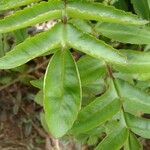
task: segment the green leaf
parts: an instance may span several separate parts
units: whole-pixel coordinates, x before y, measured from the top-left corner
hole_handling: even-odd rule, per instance
[[[92,33],[93,31],[92,30],[92,26],[91,28],[90,23],[84,20],[80,19],[73,19],[69,21],[71,23],[79,29],[83,31],[84,32],[88,33]]]
[[[127,141],[124,148],[126,150],[142,150],[143,149],[140,142],[138,140],[136,136],[132,133],[130,133]]]
[[[20,10],[13,14],[1,20],[0,21],[0,33],[4,33],[12,31],[18,29],[33,25],[39,23],[52,19],[54,19],[61,18],[62,14],[63,4],[62,2],[58,2],[56,1],[52,2],[48,1],[50,2],[42,2],[38,4],[36,4],[31,7],[25,8],[24,10]]]
[[[27,30],[25,27],[24,29],[22,29],[14,31],[15,41],[16,46],[17,45],[22,42],[28,37]]]
[[[0,58],[0,69],[8,69],[16,67],[21,65],[36,57],[41,56],[39,55],[43,54],[48,51],[55,48],[58,48],[61,42],[62,35],[62,31],[63,25],[61,24],[57,24],[51,29],[50,30],[43,33],[41,33],[31,38],[29,38],[22,43],[18,45],[11,51],[7,53],[4,57]]]
[[[148,3],[149,0],[140,0],[142,1],[136,0],[131,0],[132,3],[135,11],[139,16],[148,20],[150,19],[150,9]]]
[[[129,134],[129,132],[127,128],[124,128],[120,127],[122,128],[117,128],[117,129],[108,135],[104,139],[96,148],[96,150],[118,150],[123,146],[127,139]]]
[[[88,84],[99,79],[106,73],[106,69],[105,62],[99,60],[89,56],[85,56],[81,57],[77,63],[80,75],[82,85]]]
[[[150,95],[147,93],[133,86],[122,80],[116,80],[117,85],[119,90],[120,95],[124,103],[126,109],[130,111],[131,109],[131,111],[140,112],[150,113]]]
[[[3,34],[0,34],[0,57],[4,56],[5,55],[4,46],[4,42],[6,42],[2,39],[4,38]]]
[[[97,136],[90,136],[88,139],[88,143],[87,141],[88,145],[93,145],[97,144],[98,138]]]
[[[115,63],[119,63],[126,62],[126,60],[123,55],[120,54],[119,51],[116,50],[102,41],[97,39],[94,37],[88,34],[86,34],[79,30],[75,27],[73,25],[69,24],[67,27],[67,39],[66,41],[69,46],[74,48],[93,57],[100,59],[104,59],[106,61]]]
[[[44,79],[43,78],[39,79],[30,81],[31,85],[41,90],[42,88],[43,90],[43,85]]]
[[[50,131],[56,138],[63,136],[72,126],[77,117],[78,111],[80,110],[81,104],[81,88],[79,76],[77,68],[75,62],[72,57],[70,52],[67,50],[63,50],[65,51],[58,51],[58,52],[54,54],[54,56],[50,62],[46,72],[44,83],[44,107],[46,118],[46,120]]]
[[[142,27],[130,25],[123,25],[112,23],[99,23],[95,26],[95,30],[99,33],[100,33],[105,36],[111,39],[121,42],[125,43],[138,44],[150,44],[150,28],[148,27],[144,27],[144,26]]]
[[[115,69],[121,71],[119,72],[130,73],[150,73],[150,52],[145,52],[130,50],[120,50],[121,53],[127,57],[127,63],[121,64],[122,63],[118,64],[115,64],[114,67]]]
[[[114,73],[115,77],[125,80],[131,83],[133,83],[133,79],[135,79],[141,81],[145,81],[150,80],[150,73],[127,73],[117,72],[119,73]]]
[[[144,138],[146,138],[150,139],[150,120],[148,119],[137,117],[132,115],[128,113],[125,114],[127,115],[125,115],[128,126],[131,128],[132,132],[133,132],[138,135]]]
[[[38,105],[43,106],[43,91],[41,89],[36,95],[34,99],[34,100]]]
[[[11,46],[15,46],[12,44],[10,47],[10,43],[7,41],[9,41],[9,37],[10,37],[14,36],[10,33],[11,34],[0,34],[0,57],[4,56],[6,52],[8,52],[10,50]]]
[[[14,8],[21,6],[23,6],[34,2],[38,2],[40,0],[1,0],[0,3],[0,11]]]
[[[113,0],[115,1],[113,5],[117,8],[120,9],[127,11],[128,11],[128,1],[124,0]]]
[[[92,101],[99,95],[103,94],[105,92],[106,88],[105,81],[102,79],[97,79],[99,80],[95,80],[95,81],[88,84],[82,85],[82,105],[84,106],[88,104]]]
[[[95,30],[99,33],[100,33],[105,36],[111,39],[121,42],[125,43],[138,44],[150,44],[150,28],[148,27],[144,27],[144,26],[142,27],[130,25],[123,25],[112,23],[99,23],[95,26]]]
[[[46,130],[45,131],[49,133],[49,129],[47,124],[46,121],[44,112],[41,112],[40,115],[40,119],[42,127]]]
[[[111,84],[107,92],[100,97],[96,98],[95,100],[85,107],[81,109],[81,110],[79,113],[78,118],[73,127],[71,131],[73,132],[71,133],[77,134],[87,132],[87,131],[92,129],[100,125],[111,118],[119,111],[121,106],[115,91],[113,85]]]
[[[107,22],[111,22],[125,24],[140,24],[138,25],[146,24],[147,22],[147,21],[140,19],[137,16],[130,13],[128,13],[124,11],[113,8],[115,7],[110,6],[106,6],[100,3],[81,2],[73,1],[71,2],[69,2],[67,6],[67,12],[69,17],[77,18],[81,19],[94,20]]]
[[[150,9],[150,1],[148,0],[148,5]]]

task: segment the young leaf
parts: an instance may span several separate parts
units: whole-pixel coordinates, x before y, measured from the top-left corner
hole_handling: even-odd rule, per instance
[[[85,107],[79,112],[78,118],[73,127],[71,131],[73,132],[71,133],[77,134],[87,132],[87,131],[92,129],[100,125],[106,121],[111,118],[119,111],[121,106],[115,91],[113,85],[110,85],[110,86],[107,92],[100,97],[96,98],[95,100]]]
[[[22,43],[18,45],[11,51],[7,53],[4,57],[0,58],[0,69],[8,69],[16,67],[21,65],[36,57],[41,56],[39,55],[43,54],[48,51],[55,48],[58,48],[60,43],[61,43],[62,31],[63,25],[61,24],[57,24],[51,29],[50,30],[43,33],[41,33],[31,38],[29,38]]]
[[[46,118],[46,120],[50,131],[56,138],[63,136],[72,126],[74,122],[77,117],[78,111],[80,110],[81,100],[81,88],[80,81],[77,68],[75,62],[72,57],[70,52],[67,50],[63,50],[65,51],[59,51],[54,54],[54,56],[50,62],[46,72],[44,83],[44,107]]]
[[[128,125],[134,133],[144,138],[148,138],[149,140],[150,136],[150,120],[148,119],[137,117],[132,115],[128,113],[126,113],[125,118],[126,116],[126,120]]]
[[[121,10],[115,9],[114,7],[110,6],[106,6],[100,3],[96,3],[82,2],[72,1],[74,2],[69,2],[67,6],[67,12],[69,17],[77,18],[81,19],[94,20],[107,22],[111,22],[125,24],[140,24],[138,25],[146,24],[147,22],[147,21],[140,19],[137,16],[130,13],[125,12]]]
[[[117,85],[119,90],[120,95],[124,103],[126,109],[130,111],[130,110],[132,111],[139,112],[139,111],[141,112],[150,113],[150,95],[147,93],[133,86],[122,80],[116,80]]]
[[[124,63],[120,64],[122,63],[118,64],[115,64],[114,67],[115,69],[121,71],[119,72],[130,73],[150,73],[150,52],[143,52],[131,50],[120,50],[121,53],[127,57],[127,63],[123,64]]]
[[[94,29],[99,33],[100,33],[105,36],[111,39],[121,42],[125,43],[138,44],[150,44],[150,28],[148,27],[144,27],[144,26],[142,27],[130,25],[123,25],[112,23],[98,23],[95,27]]]
[[[116,50],[102,41],[95,38],[96,37],[91,36],[88,34],[86,34],[79,30],[75,27],[73,25],[69,24],[70,25],[67,25],[67,40],[68,45],[91,56],[99,59],[103,59],[109,62],[118,63],[126,62],[126,58],[122,55]]]
[[[63,3],[59,1],[60,2],[56,1],[52,2],[48,1],[50,2],[41,2],[40,4],[36,4],[31,7],[25,8],[24,10],[20,10],[13,14],[1,20],[0,21],[0,33],[4,33],[12,31],[18,29],[33,25],[37,23],[40,23],[48,20],[53,19],[61,18],[63,6]]]
[[[138,140],[136,136],[132,133],[130,133],[127,141],[124,148],[126,150],[142,150],[142,148],[141,144]]]
[[[17,8],[17,7],[26,5],[34,2],[38,2],[40,0],[1,0],[0,3],[0,11],[7,10],[8,9]]]
[[[119,128],[118,128],[108,135],[104,139],[96,148],[96,150],[118,150],[123,146],[127,139],[129,134],[129,132],[127,128],[123,128],[121,127]]]

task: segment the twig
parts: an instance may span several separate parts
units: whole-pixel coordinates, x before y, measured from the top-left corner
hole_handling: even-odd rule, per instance
[[[59,141],[60,140],[56,139],[54,140],[53,138],[53,142],[54,144],[55,150],[60,150]]]
[[[16,79],[9,83],[5,85],[0,87],[0,91],[1,91],[10,86],[18,82],[23,78],[27,76],[29,73],[33,72],[38,69],[47,64],[49,60],[46,61],[42,63],[43,64],[38,65],[34,68],[29,70],[25,73],[22,75],[21,75]]]

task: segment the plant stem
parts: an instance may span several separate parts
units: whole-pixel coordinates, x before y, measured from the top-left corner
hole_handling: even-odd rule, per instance
[[[49,60],[46,61],[41,64],[36,66],[36,67],[29,70],[25,73],[21,75],[16,79],[9,83],[5,85],[0,87],[0,91],[1,91],[14,84],[18,82],[23,78],[25,77],[30,73],[35,71],[48,63]]]

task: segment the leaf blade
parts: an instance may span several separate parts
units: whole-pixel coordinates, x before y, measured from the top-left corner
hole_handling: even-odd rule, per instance
[[[143,149],[140,142],[139,141],[136,136],[132,133],[130,133],[127,141],[124,148],[126,150],[143,150]]]
[[[128,113],[126,113],[125,118],[126,116],[127,123],[130,128],[131,128],[132,132],[133,132],[138,135],[144,138],[148,138],[149,140],[150,136],[150,120],[148,119],[137,117]]]
[[[23,6],[34,2],[38,2],[40,0],[12,0],[14,1],[10,0],[1,0],[0,3],[0,11],[1,11],[14,8],[21,6]]]
[[[77,134],[86,132],[100,125],[109,119],[119,111],[121,106],[115,91],[114,92],[113,85],[111,84],[107,92],[100,97],[97,98],[92,102],[88,105],[83,108],[82,109],[79,113],[77,120],[74,125],[71,131],[73,134]],[[100,115],[102,116],[99,116]]]
[[[5,55],[4,57],[0,58],[0,69],[8,69],[16,67],[21,65],[38,56],[52,49],[59,47],[61,40],[62,35],[61,34],[63,26],[64,25],[58,24],[53,27],[53,28],[46,32],[42,33],[41,33],[37,35],[32,38],[29,38],[22,43],[18,45],[12,50]],[[51,41],[50,45],[49,42],[49,41]]]
[[[129,110],[129,111],[131,110],[136,112],[140,112],[139,111],[143,113],[143,112],[146,113],[150,113],[150,95],[147,93],[137,88],[122,80],[118,80],[118,78],[116,81],[119,91],[120,94],[124,104],[126,111]]]
[[[89,56],[85,56],[81,57],[77,63],[80,75],[82,85],[88,84],[99,79],[101,77],[106,73],[106,67],[104,62],[97,59],[93,58]]]
[[[120,50],[120,53],[122,53],[122,55],[126,56],[127,60],[127,63],[122,63],[114,64],[114,69],[115,69],[121,72],[126,73],[139,73],[143,74],[146,73],[150,73],[150,52],[143,52],[132,50]]]
[[[111,39],[121,42],[125,43],[138,44],[149,44],[150,42],[150,28],[148,27],[143,27],[128,25],[123,25],[112,23],[99,23],[95,26],[95,30],[99,33]]]
[[[73,25],[69,24],[67,27],[67,44],[72,47],[78,50],[91,56],[102,60],[104,59],[106,61],[115,63],[119,63],[126,62],[126,58],[122,55],[116,50],[102,41],[97,39],[94,37],[84,33],[79,30],[75,27]]]
[[[148,1],[150,0],[145,0],[141,1],[137,0],[131,0],[131,2],[133,5],[134,9],[136,13],[137,14],[143,18],[147,19],[148,21],[150,18],[150,9],[148,5]]]
[[[140,19],[136,16],[132,14],[116,9],[115,8],[110,6],[106,6],[100,3],[79,2],[70,2],[69,4],[68,2],[67,10],[69,17],[84,19],[90,20],[94,20],[108,22],[116,22],[124,24],[137,24],[141,25],[146,23],[147,21],[142,20]]]
[[[96,150],[108,150],[106,149],[113,150],[117,150],[121,148],[124,144],[126,141],[128,137],[129,132],[127,128],[121,128],[117,129],[113,132],[111,133],[107,136],[106,137],[96,148]]]
[[[16,13],[9,16],[1,20],[0,21],[0,33],[4,33],[12,31],[18,29],[25,28],[25,27],[33,25],[37,23],[42,23],[40,22],[46,21],[52,19],[56,19],[61,17],[61,10],[63,7],[63,3],[58,1],[59,2],[55,1],[52,4],[49,0],[49,2],[42,2],[38,4],[31,6],[33,7],[25,8],[24,10],[20,10],[16,12]]]
[[[47,123],[50,131],[55,137],[60,137],[64,135],[72,126],[77,116],[81,103],[81,86],[79,77],[77,69],[74,61],[69,51],[65,50],[66,51],[58,51],[54,56],[49,65],[45,76],[44,85],[44,107],[46,118]]]

